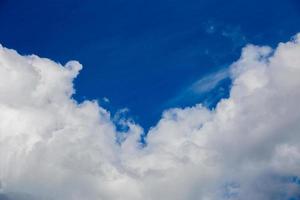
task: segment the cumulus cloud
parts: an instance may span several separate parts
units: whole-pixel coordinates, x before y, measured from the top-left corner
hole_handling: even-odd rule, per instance
[[[232,85],[229,98],[221,100],[213,111],[200,104],[182,109],[176,108],[165,111],[159,123],[147,133],[147,145],[143,146],[138,142],[143,129],[131,120],[121,120],[122,125],[127,127],[122,133],[122,142],[117,142],[120,133],[108,111],[100,107],[96,101],[86,101],[79,103],[71,98],[74,92],[73,81],[82,67],[78,62],[72,61],[63,66],[48,59],[31,56],[22,56],[14,51],[0,46],[0,199],[19,200],[23,199],[56,200],[142,200],[193,200],[197,199],[206,200],[226,199],[235,200],[296,199],[300,197],[300,111],[299,107],[300,89],[300,34],[290,42],[280,43],[276,49],[249,45],[244,48],[240,59],[231,65],[230,70]]]

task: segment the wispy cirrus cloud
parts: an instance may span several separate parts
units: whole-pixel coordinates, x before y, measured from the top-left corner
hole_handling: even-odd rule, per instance
[[[205,76],[183,89],[173,98],[164,104],[164,107],[173,107],[177,105],[183,105],[187,104],[189,105],[197,103],[201,103],[207,106],[213,105],[216,101],[223,97],[226,97],[226,92],[225,87],[227,89],[230,83],[230,70],[228,67],[223,69]]]

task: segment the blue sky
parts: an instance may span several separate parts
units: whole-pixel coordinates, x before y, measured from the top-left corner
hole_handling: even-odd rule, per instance
[[[150,1],[136,0],[127,1],[123,0],[55,0],[33,1],[0,0],[0,41],[4,46],[18,50],[22,54],[36,54],[64,63],[71,59],[79,60],[83,64],[84,68],[75,82],[76,93],[74,97],[79,101],[86,99],[98,99],[102,106],[106,107],[113,112],[124,107],[129,108],[131,116],[140,124],[146,128],[155,124],[160,117],[162,111],[170,107],[179,107],[193,105],[200,102],[212,106],[222,97],[227,96],[229,81],[225,79],[212,88],[206,91],[191,91],[191,87],[210,74],[226,70],[229,64],[236,60],[240,55],[241,48],[249,43],[253,44],[274,46],[281,41],[286,41],[300,29],[300,3],[296,0],[253,0],[249,1],[233,0],[154,0]],[[103,97],[107,97],[111,102],[103,102]]]

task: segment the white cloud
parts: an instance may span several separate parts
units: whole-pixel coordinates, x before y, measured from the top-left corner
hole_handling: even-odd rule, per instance
[[[129,127],[122,145],[116,144],[117,130],[111,119],[109,112],[102,108],[94,101],[86,101],[79,104],[70,97],[74,93],[73,81],[81,68],[79,63],[72,61],[63,66],[52,61],[34,56],[22,56],[12,50],[0,47],[0,184],[2,193],[15,200],[28,199],[65,200],[141,200],[190,200],[241,199],[245,200],[286,199],[290,196],[300,196],[300,189],[295,180],[300,174],[300,111],[299,107],[300,89],[300,34],[293,41],[281,44],[274,50],[268,47],[259,47],[251,45],[244,48],[241,58],[230,67],[233,84],[229,98],[220,101],[215,110],[210,110],[200,105],[183,109],[173,109],[165,111],[159,123],[148,132],[147,146],[143,148],[137,142],[143,129],[129,120],[121,121]]]

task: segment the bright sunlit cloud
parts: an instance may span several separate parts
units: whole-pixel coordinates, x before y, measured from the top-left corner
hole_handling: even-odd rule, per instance
[[[230,65],[229,72],[219,73],[195,84],[195,90],[206,91],[228,76],[233,80],[229,98],[221,100],[213,111],[199,104],[182,109],[176,108],[165,111],[158,124],[150,129],[146,138],[146,147],[140,144],[140,137],[143,132],[142,127],[130,120],[117,119],[128,128],[120,133],[110,113],[91,99],[78,104],[72,97],[74,93],[73,81],[81,69],[81,65],[73,60],[63,66],[50,60],[36,56],[23,56],[12,50],[0,46],[0,183],[1,199],[8,198],[14,200],[31,199],[42,200],[142,200],[191,200],[200,199],[204,200],[237,199],[249,200],[284,199],[299,197],[300,155],[300,110],[299,106],[300,92],[300,34],[290,42],[280,43],[276,49],[251,45],[245,47],[239,60]],[[121,142],[116,142],[121,133]]]

